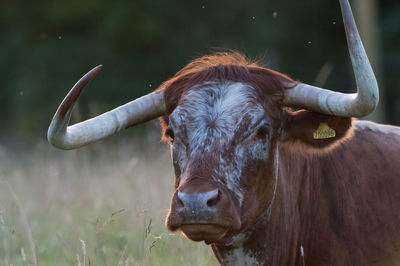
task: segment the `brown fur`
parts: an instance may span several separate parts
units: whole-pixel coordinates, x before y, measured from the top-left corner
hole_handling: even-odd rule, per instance
[[[399,263],[400,241],[400,157],[399,153],[400,135],[382,133],[366,129],[362,130],[352,125],[358,122],[349,118],[329,116],[303,110],[292,112],[281,105],[284,92],[290,88],[282,84],[287,81],[294,82],[288,77],[248,61],[240,53],[220,53],[215,55],[203,57],[190,63],[172,78],[159,87],[165,89],[165,97],[168,113],[172,112],[176,106],[180,104],[182,97],[189,89],[210,81],[230,81],[250,84],[255,89],[266,113],[271,117],[273,130],[271,140],[270,160],[275,148],[279,150],[279,176],[275,200],[269,220],[263,216],[273,194],[272,169],[274,162],[269,161],[256,172],[252,179],[244,178],[243,189],[248,196],[242,205],[242,230],[247,231],[248,238],[243,244],[243,250],[257,258],[262,265],[395,265]],[[196,176],[182,184],[176,183],[176,187],[189,186],[188,182],[199,182],[199,177],[207,179],[207,168],[214,167],[212,157],[195,160]],[[337,132],[334,138],[315,140],[312,135],[321,122],[325,122]],[[218,260],[223,263],[224,255],[231,254],[235,247],[216,243],[211,246]],[[164,135],[169,123],[168,114],[160,119]],[[197,183],[195,187],[186,188],[190,193],[201,187],[204,191],[210,190]],[[301,246],[304,250],[304,258],[300,252]],[[206,181],[204,186],[210,186]]]
[[[306,265],[398,265],[393,263],[394,259],[399,258],[400,244],[400,215],[399,211],[400,193],[400,158],[398,154],[400,139],[399,135],[388,135],[368,130],[353,129],[355,134],[329,152],[317,155],[306,151],[300,152],[298,148],[283,142],[280,146],[280,170],[279,201],[280,210],[275,210],[280,216],[272,214],[275,219],[276,227],[280,233],[274,236],[280,238],[274,240],[281,242],[286,251],[295,250],[295,255],[291,260],[301,266],[300,245],[304,247]],[[281,257],[280,261],[274,261],[273,265],[289,265],[288,261],[281,256],[282,250],[274,250],[275,258]]]

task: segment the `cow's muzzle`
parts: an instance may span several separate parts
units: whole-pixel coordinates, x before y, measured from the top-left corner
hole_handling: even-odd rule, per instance
[[[179,189],[173,194],[170,211],[167,217],[166,225],[169,230],[174,231],[180,229],[190,240],[199,241],[203,240],[207,243],[215,243],[223,240],[225,236],[240,229],[241,225],[240,219],[237,208],[235,206],[229,193],[223,189],[213,186],[210,190],[199,192],[194,189],[193,184],[179,187]],[[208,190],[211,188],[207,186]]]

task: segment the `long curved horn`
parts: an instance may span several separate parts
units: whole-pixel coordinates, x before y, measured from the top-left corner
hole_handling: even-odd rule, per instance
[[[324,89],[300,83],[295,85],[292,89],[287,90],[284,99],[284,104],[288,106],[298,107],[332,115],[348,117],[361,117],[370,114],[377,106],[379,99],[379,91],[377,82],[365,51],[356,26],[349,2],[348,0],[339,0],[340,2],[345,29],[348,46],[357,85],[357,93],[349,94],[345,94]]]
[[[61,104],[58,109],[52,120],[48,130],[48,141],[54,146],[61,149],[74,149],[102,139],[118,132],[123,129],[139,124],[158,117],[165,114],[166,110],[163,96],[164,94],[163,90],[157,91],[144,96],[103,114],[72,126],[68,126],[74,104],[78,99],[85,86],[98,74],[102,66],[100,65],[91,70],[78,81],[70,91]]]

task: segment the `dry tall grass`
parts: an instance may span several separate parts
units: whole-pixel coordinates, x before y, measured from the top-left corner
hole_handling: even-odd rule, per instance
[[[0,146],[0,265],[217,265],[216,261],[209,247],[202,243],[195,243],[178,234],[171,234],[164,227],[164,220],[173,190],[173,175],[168,148],[159,143],[159,133],[148,135],[147,139],[139,141],[123,141],[112,145],[108,141],[75,151],[59,151],[52,148],[44,141],[22,151],[15,151]]]

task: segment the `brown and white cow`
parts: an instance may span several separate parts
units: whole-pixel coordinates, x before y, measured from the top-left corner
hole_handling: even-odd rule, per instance
[[[162,84],[157,91],[97,117],[72,126],[68,126],[72,108],[84,87],[99,71],[100,67],[95,68],[81,79],[69,93],[59,108],[49,128],[48,140],[58,148],[73,149],[101,139],[133,125],[160,117],[164,139],[170,143],[176,176],[175,189],[166,223],[168,230],[180,230],[190,239],[210,244],[219,262],[226,265],[400,265],[400,128],[351,119],[372,113],[378,101],[378,87],[358,34],[348,1],[340,0],[349,48],[358,89],[357,94],[341,94],[297,82],[286,76],[249,61],[237,52],[219,53],[194,60],[169,80]],[[296,112],[291,111],[288,107],[305,108]]]

